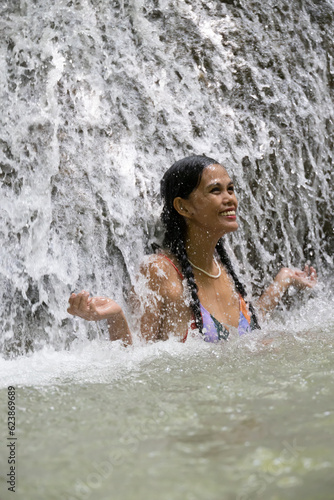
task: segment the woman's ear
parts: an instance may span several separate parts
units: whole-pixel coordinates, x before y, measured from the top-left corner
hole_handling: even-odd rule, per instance
[[[176,197],[175,199],[174,197],[173,204],[174,208],[180,215],[184,217],[188,218],[192,215],[189,212],[187,205],[187,200],[184,199],[180,197]]]

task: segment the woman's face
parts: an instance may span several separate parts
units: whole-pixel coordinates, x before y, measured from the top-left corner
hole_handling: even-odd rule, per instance
[[[213,164],[204,169],[199,186],[190,194],[188,199],[182,199],[183,214],[186,218],[188,224],[192,224],[207,231],[220,237],[237,229],[238,225],[236,218],[236,212],[238,204],[234,191],[234,185],[224,167],[218,164]]]

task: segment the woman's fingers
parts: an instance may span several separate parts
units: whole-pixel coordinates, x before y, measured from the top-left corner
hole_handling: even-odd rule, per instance
[[[315,269],[315,267],[314,269],[311,265],[310,270],[310,276],[311,278],[316,280],[317,278],[317,273]]]
[[[89,292],[87,292],[83,290],[83,291],[79,292],[78,294],[72,293],[69,299],[69,303],[70,305],[68,309],[68,313],[75,315],[82,316],[84,317],[89,312],[90,304]]]
[[[83,291],[80,291],[76,296],[73,301],[73,305],[76,309],[81,310],[85,309],[85,305],[87,301],[87,292]]]
[[[69,301],[69,306],[67,310],[70,314],[75,314],[75,312],[74,299],[76,298],[76,294],[74,293],[73,292],[69,298],[68,303]]]
[[[69,301],[70,306],[72,306],[74,298],[76,297],[76,294],[74,293],[72,293],[69,298],[68,303]]]
[[[298,288],[302,289],[305,288],[313,288],[317,283],[317,274],[315,268],[309,265],[305,265],[303,270],[295,270],[291,271],[292,273],[292,284]]]
[[[89,293],[84,291],[82,291],[81,294],[78,294],[80,298],[79,297],[78,308],[83,311],[87,310],[87,306],[89,295]]]
[[[307,272],[307,278],[309,282],[309,286],[312,287],[317,281],[317,273],[315,268],[311,266],[305,266],[305,272]]]
[[[311,278],[317,278],[317,274],[316,270],[313,266],[305,265],[304,270],[304,271],[310,279]]]

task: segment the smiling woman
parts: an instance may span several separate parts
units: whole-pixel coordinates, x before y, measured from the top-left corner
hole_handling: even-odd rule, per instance
[[[141,266],[139,277],[144,278],[146,292],[136,298],[141,310],[140,325],[141,334],[147,340],[165,340],[171,335],[175,335],[185,342],[189,331],[198,331],[207,342],[215,342],[228,339],[232,333],[242,335],[258,328],[259,324],[253,305],[247,301],[245,289],[235,273],[223,244],[223,236],[238,229],[237,212],[238,203],[235,195],[233,183],[224,167],[215,160],[204,156],[191,156],[176,162],[165,174],[161,182],[161,193],[164,203],[162,219],[165,229],[163,247]],[[83,291],[70,297],[68,312],[90,321],[107,320],[111,340],[122,339],[125,344],[131,344],[132,338],[128,323],[120,306],[111,299],[104,297],[90,297],[88,292]],[[262,314],[273,310],[288,287],[311,288],[318,282],[315,268],[306,266],[303,271],[285,268],[280,271],[273,282],[257,302],[258,312]]]

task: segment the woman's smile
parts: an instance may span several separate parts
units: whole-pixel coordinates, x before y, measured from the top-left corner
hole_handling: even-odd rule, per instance
[[[220,215],[227,217],[234,220],[236,219],[236,214],[235,210],[231,210],[229,211],[225,211],[220,213]]]

